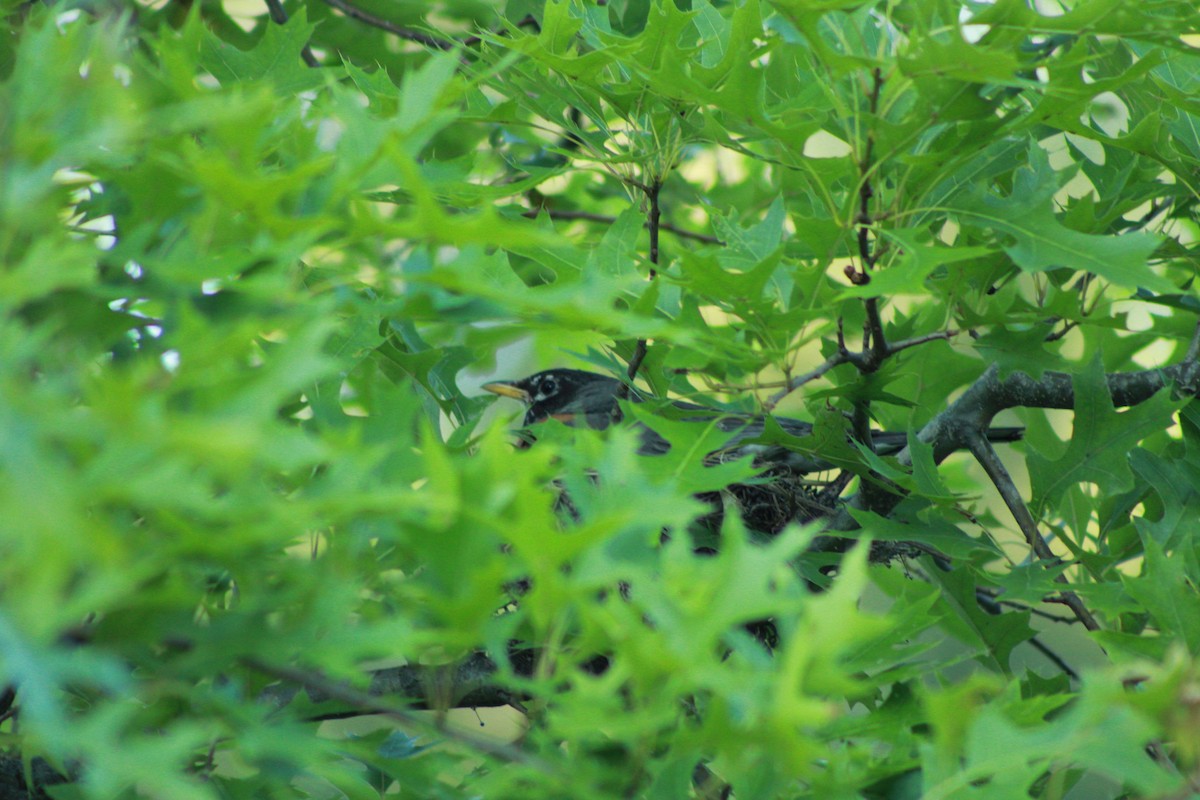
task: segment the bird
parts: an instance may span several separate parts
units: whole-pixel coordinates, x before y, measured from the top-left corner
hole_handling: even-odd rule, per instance
[[[714,407],[672,400],[670,406],[686,413],[687,420],[714,425],[729,436],[722,445],[705,456],[708,463],[717,463],[752,455],[754,466],[763,470],[756,482],[727,487],[748,526],[768,534],[776,534],[791,522],[807,522],[833,514],[839,496],[854,475],[846,470],[833,481],[814,481],[804,476],[838,469],[833,461],[780,444],[755,442],[766,432],[766,415],[732,412]],[[649,399],[616,378],[586,370],[554,368],[521,379],[493,381],[481,387],[490,393],[521,401],[527,408],[522,422],[525,429],[553,418],[568,425],[604,429],[623,420],[619,400],[627,396],[629,402],[640,403]],[[909,444],[906,432],[871,430],[871,448],[880,455],[895,454]],[[668,452],[671,443],[641,422],[635,424],[640,436],[639,454],[650,456]],[[787,417],[773,417],[781,429],[792,437],[804,437],[814,432],[812,423]],[[991,427],[986,435],[993,443],[1020,440],[1023,428]],[[714,492],[700,497],[715,507],[722,501]]]

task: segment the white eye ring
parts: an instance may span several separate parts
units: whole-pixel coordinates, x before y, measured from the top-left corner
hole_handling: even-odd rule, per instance
[[[539,388],[539,394],[544,397],[551,395],[557,390],[557,381],[552,377],[546,377],[541,382]]]

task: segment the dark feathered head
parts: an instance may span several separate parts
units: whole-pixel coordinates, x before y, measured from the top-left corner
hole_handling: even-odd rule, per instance
[[[591,428],[604,428],[619,417],[617,394],[621,386],[621,382],[611,377],[574,369],[550,369],[517,381],[499,381],[483,385],[483,389],[502,396],[518,399],[528,406],[523,424],[530,425],[554,417],[570,424],[583,416]]]

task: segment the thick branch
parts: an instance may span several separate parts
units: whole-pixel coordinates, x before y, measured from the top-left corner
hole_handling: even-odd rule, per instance
[[[1001,380],[996,366],[992,365],[959,399],[926,426],[932,438],[939,423],[953,420],[970,421],[984,428],[996,414],[1006,409],[1018,407],[1073,409],[1076,404],[1071,374],[1047,371],[1038,381],[1022,373],[1014,373]],[[1144,402],[1167,386],[1174,384],[1183,394],[1194,395],[1200,387],[1200,361],[1192,354],[1181,362],[1164,368],[1111,374],[1106,379],[1113,404],[1118,407],[1132,406]],[[922,431],[923,440],[933,442]],[[955,442],[960,448],[966,441],[960,440]]]
[[[939,463],[952,453],[969,447],[971,438],[986,431],[995,415],[1004,410],[1017,407],[1074,409],[1075,401],[1072,377],[1067,373],[1048,372],[1036,380],[1022,373],[1014,373],[1003,379],[999,379],[998,368],[994,363],[953,403],[927,423],[918,434],[920,441],[932,445],[934,462]],[[1120,407],[1138,405],[1172,383],[1183,394],[1195,396],[1200,388],[1200,327],[1198,325],[1183,361],[1164,368],[1109,374],[1106,380],[1114,405]],[[843,510],[830,524],[831,530],[848,531],[860,527],[847,510]],[[874,512],[885,514],[901,501],[902,496],[892,495],[887,508],[872,506]],[[896,454],[901,466],[912,466],[911,454],[907,448]],[[852,498],[850,505],[861,509],[861,498]]]

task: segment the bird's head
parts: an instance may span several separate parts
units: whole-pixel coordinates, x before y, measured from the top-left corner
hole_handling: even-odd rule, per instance
[[[528,406],[523,425],[529,425],[553,418],[575,425],[582,416],[589,427],[603,428],[619,417],[617,398],[621,382],[611,377],[575,369],[550,369],[516,381],[499,381],[486,384],[482,388],[495,394],[520,400]]]

